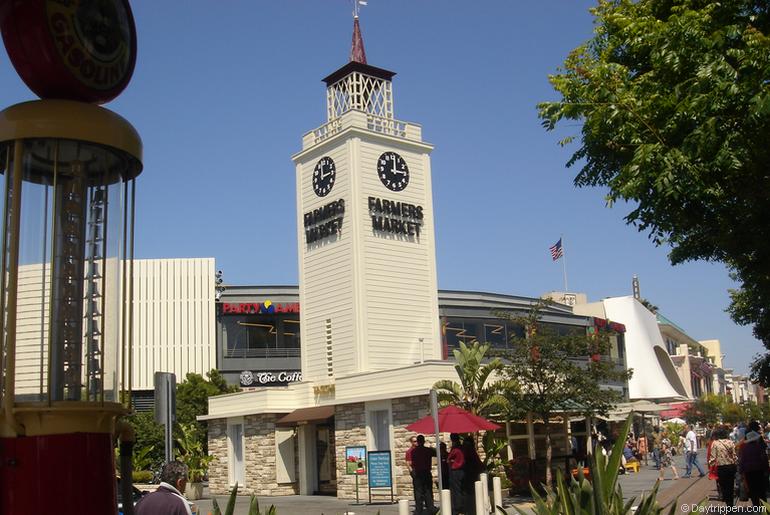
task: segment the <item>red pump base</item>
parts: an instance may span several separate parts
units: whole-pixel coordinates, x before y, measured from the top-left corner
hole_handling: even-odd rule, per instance
[[[71,434],[9,438],[0,438],[0,513],[11,515],[28,515],[54,513],[58,515],[117,514],[115,469],[111,435],[99,433],[75,433]]]

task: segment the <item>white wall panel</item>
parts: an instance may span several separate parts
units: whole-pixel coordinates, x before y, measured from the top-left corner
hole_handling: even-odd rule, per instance
[[[134,260],[134,314],[132,386],[134,390],[153,390],[153,376],[156,371],[176,373],[178,383],[183,380],[188,372],[203,374],[216,367],[216,349],[214,325],[214,294],[215,266],[213,258],[194,258],[186,259]]]

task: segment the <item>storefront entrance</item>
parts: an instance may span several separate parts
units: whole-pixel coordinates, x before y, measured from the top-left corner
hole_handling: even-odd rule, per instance
[[[311,408],[297,410],[279,420],[278,425],[285,427],[290,424],[295,427],[297,442],[297,474],[300,495],[337,495],[334,425],[333,407]]]

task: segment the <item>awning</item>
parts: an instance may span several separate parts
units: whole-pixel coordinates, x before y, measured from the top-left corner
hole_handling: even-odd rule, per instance
[[[276,425],[296,425],[310,422],[326,420],[334,415],[334,406],[320,406],[318,407],[314,407],[297,409],[281,418],[276,423]]]
[[[641,413],[650,412],[655,413],[663,411],[665,407],[647,400],[638,400],[630,402],[634,412]]]
[[[672,418],[680,418],[686,410],[693,402],[688,402],[672,403],[668,405],[667,409],[660,413],[661,418],[665,419]]]
[[[614,409],[609,411],[607,416],[596,416],[599,418],[610,421],[621,421],[627,419],[629,414],[633,412],[637,414],[656,413],[666,409],[664,407],[646,400],[637,400],[631,402],[618,404]]]

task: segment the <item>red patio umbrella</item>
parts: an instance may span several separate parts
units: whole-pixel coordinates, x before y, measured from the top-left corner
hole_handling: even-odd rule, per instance
[[[440,432],[461,433],[470,433],[477,432],[481,430],[495,430],[502,427],[493,423],[482,417],[474,415],[469,412],[455,406],[448,406],[440,409],[438,414],[439,428]],[[434,433],[434,421],[432,416],[429,415],[407,426],[406,429],[417,433],[430,434]]]

